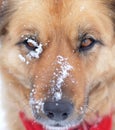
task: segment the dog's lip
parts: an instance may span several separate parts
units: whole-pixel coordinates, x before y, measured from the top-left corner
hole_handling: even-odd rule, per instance
[[[50,126],[55,127],[64,127],[59,123],[57,123],[55,124]]]
[[[53,130],[53,129],[57,130],[58,129],[63,130],[67,130],[72,129],[70,130],[78,129],[80,124],[78,125],[73,124],[75,125],[69,125],[65,126],[58,123],[57,124],[46,126],[46,128],[51,128]]]
[[[59,130],[65,130],[65,128],[64,126],[58,123],[59,124],[50,125],[45,128],[49,128],[53,130],[54,129],[59,129],[57,130],[61,129]],[[68,130],[72,127],[66,127],[67,130],[68,128]]]

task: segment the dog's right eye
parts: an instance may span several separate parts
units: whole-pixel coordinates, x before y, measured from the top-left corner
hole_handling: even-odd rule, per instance
[[[20,40],[22,41],[17,44],[20,45],[23,51],[24,50],[25,50],[26,47],[26,55],[32,58],[39,58],[39,57],[43,50],[43,46],[42,43],[38,42],[37,42],[36,38],[32,37],[33,38],[29,37],[27,37],[23,40]]]
[[[31,51],[35,51],[38,47],[38,42],[33,39],[29,38],[27,38],[22,42],[26,47],[27,49]]]

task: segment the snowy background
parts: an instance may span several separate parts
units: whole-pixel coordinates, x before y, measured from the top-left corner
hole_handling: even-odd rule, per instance
[[[2,91],[2,85],[1,74],[0,76],[0,130],[7,130],[6,125],[4,120],[6,119],[4,119],[5,113],[2,107],[1,95]]]

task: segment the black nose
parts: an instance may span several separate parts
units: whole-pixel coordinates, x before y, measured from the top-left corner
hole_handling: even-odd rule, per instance
[[[47,116],[49,119],[57,121],[61,121],[67,119],[72,112],[73,108],[73,107],[72,103],[68,102],[69,101],[65,101],[59,100],[61,101],[55,101],[57,102],[53,101],[55,102],[47,101],[44,103],[44,112]]]

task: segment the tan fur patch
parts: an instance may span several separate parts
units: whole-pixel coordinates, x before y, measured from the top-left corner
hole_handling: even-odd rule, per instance
[[[32,109],[29,103],[31,93],[34,87],[35,94],[34,92],[33,97],[37,102],[42,100],[43,104],[47,99],[52,101],[55,94],[52,90],[56,90],[55,86],[59,86],[59,89],[62,93],[61,98],[72,102],[74,109],[70,118],[62,122],[63,128],[73,126],[80,122],[76,122],[76,117],[77,119],[83,109],[84,115],[81,119],[91,123],[96,121],[98,116],[102,117],[110,113],[114,108],[114,99],[115,101],[114,86],[115,52],[114,21],[114,13],[113,9],[111,10],[109,1],[103,0],[105,1],[98,0],[94,1],[90,0],[85,1],[73,0],[25,0],[21,1],[11,0],[8,3],[14,6],[7,5],[12,13],[7,14],[9,18],[3,17],[7,24],[7,26],[2,25],[1,32],[0,66],[0,68],[4,83],[3,88],[5,90],[3,96],[6,100],[4,104],[5,108],[7,108],[7,113],[9,129],[14,130],[23,130],[22,125],[20,125],[18,115],[19,111],[23,111],[32,119],[36,118],[31,113]],[[51,122],[48,124],[48,119],[41,109],[39,115],[44,119],[43,125],[48,126]],[[88,48],[82,48],[85,46],[89,45],[90,41],[92,46],[88,46]],[[16,120],[13,125],[10,121]],[[68,69],[67,66],[72,67],[72,69]],[[62,57],[60,64],[59,57]],[[114,5],[115,1],[110,1]],[[64,74],[66,71],[66,77]],[[85,43],[89,40],[87,44]],[[59,81],[61,79],[61,84]],[[82,43],[84,43],[82,47]]]

